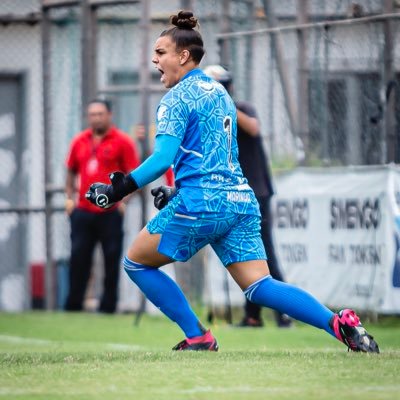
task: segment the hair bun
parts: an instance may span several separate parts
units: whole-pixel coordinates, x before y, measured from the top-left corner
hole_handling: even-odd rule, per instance
[[[197,17],[196,19],[191,11],[181,11],[176,15],[172,15],[170,18],[170,23],[180,29],[187,29],[187,30],[195,28],[197,26],[198,22]]]

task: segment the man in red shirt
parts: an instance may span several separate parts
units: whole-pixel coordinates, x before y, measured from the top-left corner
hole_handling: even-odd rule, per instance
[[[118,298],[118,285],[121,255],[123,240],[123,214],[125,205],[121,202],[109,209],[102,209],[92,204],[85,198],[85,194],[92,182],[96,181],[107,182],[109,174],[114,171],[121,171],[128,173],[139,165],[138,152],[132,139],[113,125],[111,107],[108,101],[96,99],[89,103],[87,113],[89,128],[76,135],[72,141],[66,161],[67,173],[65,192],[66,192],[66,211],[70,217],[71,229],[71,246],[69,291],[65,306],[67,311],[79,311],[83,309],[83,302],[90,275],[95,245],[100,242],[103,251],[105,271],[103,293],[99,307],[100,312],[111,313],[115,312]]]

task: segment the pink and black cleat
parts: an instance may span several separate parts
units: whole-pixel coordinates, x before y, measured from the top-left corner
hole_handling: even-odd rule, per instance
[[[176,345],[171,349],[178,351],[218,351],[218,344],[215,338],[214,338],[211,333],[209,329],[204,335],[191,338],[187,338]]]
[[[333,316],[330,322],[330,326],[334,332],[338,340],[347,345],[348,349],[357,352],[379,353],[379,349],[378,345],[371,335],[369,335],[361,323],[359,318],[353,310],[349,309],[344,309]]]

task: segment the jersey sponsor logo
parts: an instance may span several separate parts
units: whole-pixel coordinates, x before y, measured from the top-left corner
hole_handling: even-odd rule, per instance
[[[211,179],[212,181],[223,182],[230,182],[231,180],[232,179],[227,179],[226,181],[225,177],[219,174],[211,174]]]
[[[250,203],[251,201],[250,193],[244,192],[228,191],[227,194],[227,200],[231,202],[241,202]]]
[[[241,191],[246,190],[250,190],[250,186],[246,183],[241,182],[240,178],[239,180],[238,180],[240,184],[236,186],[236,190],[240,190]]]
[[[157,112],[157,118],[159,122],[162,118],[164,118],[167,110],[167,107],[165,106],[160,106]]]
[[[198,86],[202,88],[203,90],[208,91],[213,91],[215,89],[216,85],[216,83],[212,82],[204,82],[202,81],[198,83]]]

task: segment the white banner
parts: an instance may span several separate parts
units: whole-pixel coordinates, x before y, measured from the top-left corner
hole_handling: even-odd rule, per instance
[[[273,202],[275,243],[281,264],[287,280],[309,291],[325,304],[334,307],[353,307],[359,310],[371,310],[383,313],[400,313],[400,261],[399,257],[400,237],[400,212],[399,208],[400,190],[400,169],[393,166],[375,167],[312,169],[298,169],[276,179],[277,195]]]
[[[281,267],[287,281],[310,292],[323,303],[333,308],[352,307],[358,310],[368,310],[383,313],[400,313],[400,168],[392,166],[380,167],[351,167],[318,169],[300,168],[278,177],[275,181],[277,194],[272,201],[274,224],[275,245]],[[216,305],[225,304],[228,300],[233,305],[243,304],[244,296],[231,278],[227,278],[224,270],[216,256],[209,250],[208,267],[210,271],[207,278],[208,288],[208,301]]]

